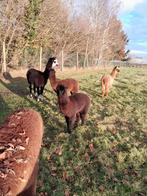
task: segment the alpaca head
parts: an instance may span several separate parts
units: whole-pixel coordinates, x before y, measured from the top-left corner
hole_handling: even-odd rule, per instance
[[[117,72],[120,72],[120,70],[119,66],[115,66],[113,70]]]
[[[58,85],[56,89],[57,96],[59,97],[65,94],[66,92],[67,94],[67,87],[66,87],[63,85]]]
[[[56,57],[53,57],[49,58],[49,59],[47,63],[46,68],[47,69],[49,69],[54,68],[59,66],[58,61]]]

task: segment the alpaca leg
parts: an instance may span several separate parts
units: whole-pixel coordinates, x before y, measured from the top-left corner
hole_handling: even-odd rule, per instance
[[[80,119],[80,113],[77,113],[76,116],[75,127],[77,127],[79,123]]]
[[[108,84],[105,89],[105,96],[108,96],[109,90]]]
[[[102,85],[102,97],[104,97],[105,93],[105,87],[103,83]]]
[[[42,96],[44,89],[44,85],[43,87],[41,87],[40,93]]]
[[[34,92],[36,98],[37,96],[37,90],[35,84],[34,85]]]
[[[32,84],[30,82],[29,86],[30,92],[30,97],[32,98],[33,97],[32,92]]]
[[[44,88],[45,87],[40,87],[38,91],[38,101],[41,100],[43,100],[43,96],[42,95]]]
[[[74,116],[70,118],[69,117],[65,117],[67,125],[67,132],[70,133],[71,133],[71,131],[74,127],[74,125],[76,120],[76,116]]]
[[[37,88],[37,101],[41,100],[40,99],[39,96],[40,94],[40,90],[38,86]]]
[[[38,86],[37,88],[37,94],[39,97],[40,94],[40,90]]]
[[[69,117],[65,116],[65,118],[67,126],[67,132],[70,133],[71,133],[70,127],[69,123],[70,125],[69,121]]]
[[[87,104],[83,110],[83,111],[80,112],[81,124],[84,125],[87,117],[88,112],[90,108],[90,102],[88,103]]]
[[[75,115],[69,119],[69,125],[71,131],[74,127],[76,120],[76,115]]]
[[[106,91],[105,95],[107,98],[108,94],[108,91]]]
[[[85,123],[86,117],[86,113],[80,113],[81,123],[83,126]]]

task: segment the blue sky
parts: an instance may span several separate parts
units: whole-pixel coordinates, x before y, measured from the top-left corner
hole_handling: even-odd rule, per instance
[[[123,5],[121,11],[120,18],[122,22],[123,26],[124,29],[128,36],[129,40],[130,40],[128,45],[127,48],[130,49],[132,54],[138,57],[140,57],[147,58],[147,0],[129,0],[122,0]]]
[[[118,0],[122,2],[119,17],[122,22],[123,28],[126,33],[127,33],[129,40],[130,40],[126,49],[130,49],[131,50],[130,54],[134,56],[146,58],[147,60],[147,0]],[[74,0],[75,4],[75,10],[78,11],[80,10],[80,6],[82,6],[86,3],[85,2],[84,0]]]

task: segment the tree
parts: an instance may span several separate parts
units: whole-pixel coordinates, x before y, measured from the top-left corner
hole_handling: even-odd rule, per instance
[[[23,32],[23,25],[22,20],[23,16],[24,8],[27,3],[27,1],[17,1],[7,0],[5,0],[0,1],[0,16],[1,20],[0,25],[0,45],[3,46],[5,45],[5,56],[7,63],[7,64],[11,65],[15,62],[18,60],[18,54],[20,51],[19,45],[23,46],[22,36]]]

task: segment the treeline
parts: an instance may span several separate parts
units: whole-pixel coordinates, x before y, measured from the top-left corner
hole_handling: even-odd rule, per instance
[[[4,61],[10,67],[39,65],[39,55],[43,55],[43,62],[45,62],[49,56],[54,55],[63,60],[63,54],[64,56],[64,61],[69,63],[70,65],[75,64],[74,59],[78,59],[79,63],[85,66],[89,64],[94,64],[96,59],[103,60],[125,60],[127,52],[125,51],[125,47],[128,42],[127,36],[124,32],[120,21],[117,16],[120,4],[118,1],[110,0],[85,0],[83,5],[77,9],[75,9],[75,2],[66,0],[0,0],[0,60],[2,65]]]

